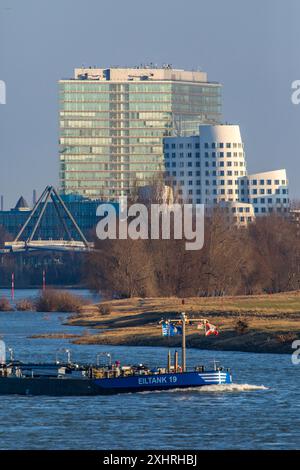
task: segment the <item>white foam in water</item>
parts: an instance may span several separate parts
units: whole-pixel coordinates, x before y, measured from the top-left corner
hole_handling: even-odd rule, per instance
[[[232,384],[210,385],[192,389],[202,392],[242,392],[246,391],[263,390],[268,390],[268,388],[263,385],[239,384],[232,383]]]
[[[150,393],[172,393],[176,392],[176,393],[180,392],[185,393],[189,392],[210,393],[238,392],[244,392],[260,390],[269,390],[269,388],[262,385],[241,384],[231,383],[233,384],[207,385],[199,387],[191,387],[183,389],[180,388],[168,390],[146,391],[141,393],[147,394]]]

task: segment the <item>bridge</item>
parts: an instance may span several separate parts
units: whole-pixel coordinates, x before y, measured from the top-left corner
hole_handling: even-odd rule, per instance
[[[94,251],[94,243],[88,242],[73,216],[56,190],[53,186],[47,186],[31,211],[25,223],[14,240],[10,242],[5,243],[4,249],[0,250],[2,254],[39,251],[51,251],[64,252],[68,251],[75,252],[89,252]],[[60,224],[65,232],[66,238],[56,239],[58,240],[50,239],[45,240],[36,237],[46,212],[47,207],[50,200],[52,201]],[[29,234],[28,236],[24,236],[26,229]],[[76,234],[77,241],[72,234]]]

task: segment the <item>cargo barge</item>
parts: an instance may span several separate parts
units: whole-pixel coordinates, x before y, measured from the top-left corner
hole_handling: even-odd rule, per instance
[[[186,368],[186,337],[185,333],[187,318],[185,314],[181,314],[181,319],[177,322],[181,324],[182,344],[181,366],[178,362],[178,351],[175,352],[173,365],[171,361],[170,350],[168,354],[167,366],[150,368],[142,364],[136,365],[123,365],[118,361],[112,363],[110,354],[106,354],[106,364],[96,364],[92,365],[73,363],[68,350],[68,361],[64,363],[57,362],[49,363],[25,363],[13,360],[0,365],[0,395],[19,395],[76,396],[87,396],[167,390],[174,389],[183,389],[213,385],[232,384],[232,378],[230,370],[226,370],[215,362],[212,369],[207,369],[202,365],[197,365],[192,368]]]

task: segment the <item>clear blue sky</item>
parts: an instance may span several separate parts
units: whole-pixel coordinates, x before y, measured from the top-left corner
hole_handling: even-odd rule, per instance
[[[300,188],[298,181],[300,173],[299,140],[300,106],[291,105],[291,82],[300,78],[300,48],[299,33],[300,0],[143,0],[0,0],[0,80],[5,80],[7,87],[7,105],[0,105],[0,194],[4,194],[6,209],[14,204],[21,193],[31,202],[33,187],[40,192],[47,183],[58,184],[58,125],[57,80],[72,76],[74,67],[83,65],[135,65],[143,62],[170,63],[179,68],[201,68],[208,73],[209,79],[223,83],[223,121],[240,124],[245,143],[249,171],[254,172],[287,167],[292,198],[300,198]]]

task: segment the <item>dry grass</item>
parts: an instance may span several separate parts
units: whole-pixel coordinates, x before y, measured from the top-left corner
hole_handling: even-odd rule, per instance
[[[99,305],[91,305],[83,308],[80,314],[75,317],[69,319],[69,324],[80,325],[95,329],[95,334],[85,335],[74,342],[83,344],[116,344],[139,345],[164,345],[166,340],[161,337],[161,329],[157,322],[161,319],[174,316],[182,311],[206,318],[219,327],[221,334],[215,338],[207,338],[193,328],[188,328],[187,337],[189,346],[202,348],[265,352],[291,352],[290,340],[300,335],[300,293],[295,291],[290,293],[247,297],[199,298],[187,298],[182,304],[182,299],[173,297],[167,298],[150,298],[144,299],[138,298],[126,299],[103,302]],[[170,345],[176,346],[180,344],[180,338],[170,338]],[[110,313],[104,316],[100,313],[108,304]],[[243,330],[243,335],[237,328],[237,321],[241,325],[248,325]]]
[[[16,305],[16,310],[19,311],[34,311],[35,309],[35,307],[34,302],[33,302],[29,299],[23,299],[19,301],[18,301]]]
[[[52,312],[73,313],[79,313],[84,302],[81,298],[75,295],[65,291],[47,290],[48,291],[41,292],[37,299],[36,298],[35,307],[38,312]]]
[[[9,301],[6,297],[2,297],[1,299],[0,297],[0,312],[6,312],[13,311],[13,309]]]

